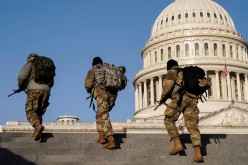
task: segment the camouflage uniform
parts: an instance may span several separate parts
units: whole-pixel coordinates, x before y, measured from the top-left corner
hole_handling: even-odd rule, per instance
[[[32,125],[33,127],[36,122],[40,122],[42,125],[42,115],[46,112],[46,108],[47,108],[49,104],[48,100],[49,100],[50,91],[41,90],[37,90],[33,89],[35,90],[28,90],[27,94],[27,98],[25,107],[26,111],[26,116],[31,125]]]
[[[98,107],[98,109],[96,115],[96,128],[98,132],[103,131],[106,136],[114,135],[112,126],[110,122],[109,112],[110,112],[113,107],[114,106],[117,95],[117,91],[108,91],[104,88],[100,86],[98,86],[93,89],[93,81],[94,79],[95,73],[93,68],[91,68],[88,73],[85,80],[85,87],[89,94],[90,93],[93,91],[93,96],[97,103]],[[100,65],[102,64],[98,64],[96,65]]]
[[[201,146],[201,141],[200,132],[197,125],[199,121],[198,114],[199,114],[199,110],[197,106],[198,102],[198,98],[195,96],[189,93],[184,94],[182,100],[182,102],[180,106],[178,106],[178,102],[180,98],[180,96],[177,92],[172,98],[172,100],[167,107],[164,113],[165,117],[164,122],[167,129],[168,133],[171,138],[174,138],[179,136],[178,130],[175,124],[175,123],[182,112],[185,122],[186,126],[190,134],[193,146]]]
[[[201,146],[201,141],[200,132],[197,125],[199,121],[198,114],[199,114],[199,110],[197,106],[198,102],[198,97],[192,94],[188,93],[183,94],[181,102],[178,106],[178,102],[180,101],[180,94],[176,92],[176,93],[172,95],[171,101],[168,105],[164,113],[165,117],[164,119],[164,123],[167,129],[169,135],[172,139],[178,137],[179,137],[178,129],[177,128],[175,124],[175,123],[182,112],[186,125],[186,126],[190,134],[193,146]],[[164,86],[163,87],[163,91],[161,96],[161,100],[167,100],[164,98],[167,98],[169,94],[173,91],[174,83],[176,80],[178,70],[179,66],[175,66],[170,70],[168,71],[167,75],[167,79]]]
[[[42,122],[42,116],[45,112],[49,104],[48,99],[49,101],[50,90],[51,86],[44,84],[39,84],[34,81],[34,74],[35,74],[32,62],[33,58],[36,58],[31,56],[32,54],[28,57],[28,59],[27,63],[23,66],[19,73],[18,78],[18,84],[19,88],[28,90],[27,91],[27,96],[25,108],[26,112],[26,115],[27,119],[32,126],[35,127],[35,123],[37,126],[37,123],[41,124]]]

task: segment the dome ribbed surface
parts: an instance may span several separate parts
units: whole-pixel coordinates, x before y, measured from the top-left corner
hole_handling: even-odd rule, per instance
[[[231,31],[229,32],[237,33],[235,26],[232,19],[226,11],[226,10],[219,5],[215,2],[211,0],[176,0],[174,2],[164,9],[157,18],[153,26],[151,33],[151,37],[157,36],[165,33],[182,29],[198,28],[205,27],[219,29],[226,31]]]

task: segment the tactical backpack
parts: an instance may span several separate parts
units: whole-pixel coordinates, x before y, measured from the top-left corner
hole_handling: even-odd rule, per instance
[[[176,84],[182,88],[179,90],[188,92],[200,97],[211,87],[212,83],[211,84],[211,79],[205,77],[205,73],[203,69],[197,66],[187,66],[183,68],[181,68],[178,72],[177,77]]]
[[[45,84],[50,86],[51,88],[54,84],[54,76],[56,75],[55,72],[56,67],[55,66],[53,60],[47,57],[41,56],[37,57],[35,57],[32,63],[33,63],[34,69],[34,81],[39,84]]]
[[[104,63],[103,65],[99,66],[98,65],[94,66],[93,67],[95,71],[95,78],[94,87],[98,86],[99,85],[106,88],[106,89],[120,91],[118,90],[122,90],[126,87],[127,83],[127,79],[124,73],[119,70],[115,65],[111,64]]]

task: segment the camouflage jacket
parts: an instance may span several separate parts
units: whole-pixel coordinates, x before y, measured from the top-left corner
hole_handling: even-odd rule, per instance
[[[170,96],[174,86],[175,82],[177,78],[177,73],[180,68],[177,64],[176,66],[174,66],[168,71],[166,75],[166,79],[164,83],[162,92],[160,101],[163,100],[161,101],[166,101],[167,99],[171,97],[172,96]]]

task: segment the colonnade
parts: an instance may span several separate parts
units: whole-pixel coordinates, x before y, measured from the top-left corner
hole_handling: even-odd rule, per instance
[[[221,77],[220,73],[221,75],[222,70],[207,70],[206,75],[212,79],[212,86],[207,92],[208,94],[207,99],[228,101],[231,102],[248,102],[248,74],[241,73],[229,71],[225,77]],[[157,75],[159,76],[155,76],[148,79],[142,80],[142,77],[140,78],[141,80],[137,80],[135,86],[135,109],[136,111],[150,107],[155,105],[157,101],[159,101],[161,96],[163,83],[165,75]]]

